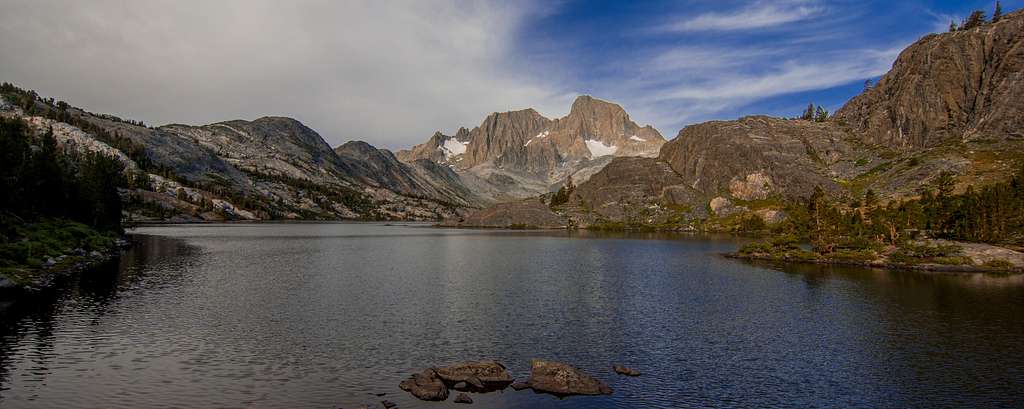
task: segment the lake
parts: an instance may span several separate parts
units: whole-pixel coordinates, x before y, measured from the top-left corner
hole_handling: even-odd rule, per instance
[[[559,398],[512,389],[473,396],[475,407],[808,407],[1019,407],[1024,405],[1024,277],[939,274],[812,266],[781,266],[726,259],[720,253],[734,250],[743,239],[679,234],[632,234],[438,229],[420,225],[329,223],[197,225],[142,227],[131,231],[137,244],[117,261],[95,271],[66,279],[55,289],[0,305],[0,406],[7,408],[152,408],[167,407],[350,408],[388,398],[401,408],[463,406],[419,401],[397,388],[400,381],[422,368],[474,359],[498,359],[518,378],[526,379],[531,358],[557,359],[577,366],[614,387],[613,396]],[[609,366],[618,362],[644,372],[637,379],[614,375]]]

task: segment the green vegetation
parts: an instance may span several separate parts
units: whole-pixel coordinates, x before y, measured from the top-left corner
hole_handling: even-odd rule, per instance
[[[1008,270],[1014,267],[1012,263],[1006,260],[1000,259],[994,259],[996,260],[991,260],[984,263],[983,266],[989,268],[1003,270]]]
[[[900,263],[914,264],[931,263],[937,264],[958,265],[971,264],[970,259],[965,257],[961,254],[962,248],[956,245],[937,245],[919,244],[911,242],[906,242],[900,244],[896,251],[889,256],[892,261]]]
[[[549,205],[550,208],[554,209],[555,207],[563,205],[569,202],[570,199],[575,190],[575,186],[570,178],[565,185],[560,188],[551,198]]]
[[[795,258],[791,240],[807,241],[811,244],[815,257],[830,260],[875,260],[885,252],[892,262],[911,264],[931,263],[935,264],[966,265],[972,264],[958,246],[922,244],[918,239],[924,237],[972,242],[999,243],[1024,243],[1024,165],[1010,180],[976,189],[969,186],[964,193],[954,194],[955,174],[942,173],[920,191],[920,198],[883,204],[870,189],[852,204],[839,203],[818,187],[806,201],[790,203],[786,206],[787,220],[772,227],[772,232],[790,241],[760,243],[747,246],[740,250],[741,254],[769,255],[778,258]]]
[[[62,152],[52,134],[52,130],[40,135],[33,134],[25,123],[19,119],[0,118],[0,183],[0,189],[4,194],[0,199],[0,266],[7,276],[12,271],[27,268],[39,268],[42,258],[67,253],[77,248],[88,249],[103,249],[109,247],[113,239],[122,232],[120,188],[126,186],[122,162],[97,154],[79,154],[72,152]]]
[[[62,255],[73,255],[75,250],[80,250],[83,254],[94,251],[105,251],[111,248],[118,236],[117,232],[108,231],[102,232],[80,223],[63,219],[43,218],[32,222],[20,223],[11,223],[6,228],[10,229],[9,233],[20,240],[0,242],[0,275],[6,276],[18,284],[30,281],[35,276],[33,269],[37,268],[50,258],[56,258]]]
[[[798,119],[817,122],[826,122],[829,118],[829,112],[821,106],[816,106],[811,102],[806,109]]]
[[[991,20],[987,20],[984,10],[974,10],[966,19],[961,20],[959,24],[955,21],[951,21],[949,27],[949,32],[964,31],[980,27],[986,24],[998,22],[1004,15],[1000,1],[996,1],[995,6]]]

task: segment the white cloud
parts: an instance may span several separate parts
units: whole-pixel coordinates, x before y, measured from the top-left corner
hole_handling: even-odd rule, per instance
[[[0,0],[0,53],[6,57],[0,67],[0,78],[89,109],[142,119],[149,123],[181,122],[198,124],[238,118],[251,119],[264,115],[293,116],[317,130],[332,144],[359,138],[384,147],[399,148],[423,141],[436,129],[452,131],[461,125],[474,126],[489,112],[534,107],[544,113],[565,111],[571,100],[566,91],[542,78],[518,76],[523,59],[514,55],[512,42],[519,26],[532,16],[529,3],[437,1],[293,1],[252,0],[163,2],[154,0],[70,2],[53,0]]]
[[[625,73],[630,78],[609,93],[624,105],[637,121],[654,123],[670,139],[682,125],[714,118],[732,119],[739,109],[769,98],[796,93],[826,89],[878,76],[887,72],[903,46],[880,50],[872,49],[802,52],[788,48],[744,48],[721,45],[713,46],[689,46],[666,50],[650,56],[643,62],[635,65],[637,69]]]
[[[773,4],[759,2],[745,8],[728,12],[710,12],[676,22],[666,27],[668,31],[688,32],[693,31],[725,31],[744,30],[773,27],[806,19],[824,12],[824,8],[804,1],[789,1]]]

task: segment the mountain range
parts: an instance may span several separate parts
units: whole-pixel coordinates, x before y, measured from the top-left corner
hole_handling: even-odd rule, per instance
[[[944,171],[957,175],[958,189],[1005,179],[1024,156],[1024,14],[1016,12],[974,29],[925,36],[902,52],[887,74],[824,121],[753,116],[686,126],[669,142],[654,127],[635,124],[621,106],[589,96],[578,96],[566,117],[550,119],[531,109],[490,114],[472,129],[463,127],[450,136],[437,131],[423,143],[394,153],[356,140],[331,148],[318,133],[292,118],[276,117],[228,121],[199,126],[173,124],[156,127],[74,107],[6,84],[0,104],[0,116],[23,118],[39,132],[52,131],[65,150],[100,152],[121,160],[136,182],[123,194],[133,220],[318,219],[370,219],[445,220],[448,225],[504,227],[523,224],[542,227],[587,226],[621,223],[687,228],[737,214],[755,214],[770,223],[785,216],[780,203],[808,195],[817,187],[837,197],[855,201],[869,190],[884,200],[910,197]]]

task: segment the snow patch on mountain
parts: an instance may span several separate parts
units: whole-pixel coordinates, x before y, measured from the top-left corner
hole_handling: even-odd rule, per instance
[[[450,159],[453,157],[461,155],[465,153],[467,149],[468,141],[464,142],[458,140],[454,138],[446,139],[442,145],[438,149],[442,151],[446,159]]]
[[[646,139],[641,138],[636,135],[632,135],[629,139],[635,141],[642,142],[646,142]]]
[[[598,157],[602,156],[613,155],[618,149],[618,147],[614,145],[609,146],[599,141],[587,139],[586,138],[585,143],[587,147],[590,152],[592,157]]]

